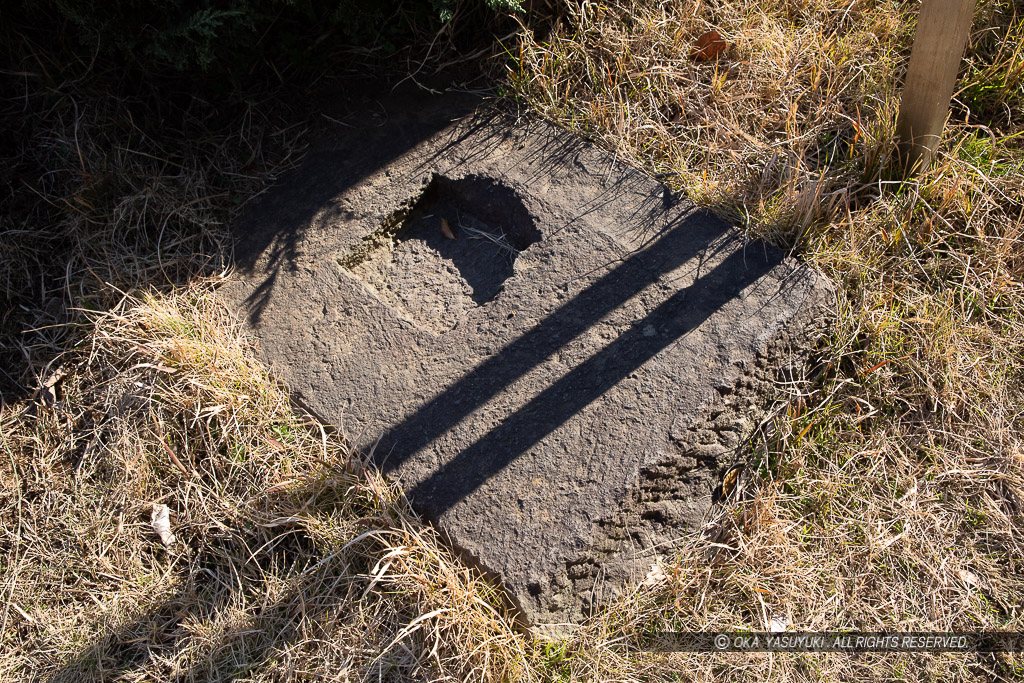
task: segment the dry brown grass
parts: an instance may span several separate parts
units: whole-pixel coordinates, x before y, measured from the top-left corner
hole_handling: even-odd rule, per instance
[[[366,674],[400,678],[450,671],[473,677],[510,677],[523,653],[492,654],[517,639],[495,613],[493,591],[455,563],[430,531],[411,518],[399,493],[363,470],[338,438],[296,415],[212,296],[209,281],[169,294],[124,300],[112,310],[97,316],[86,349],[66,356],[67,372],[54,405],[29,404],[5,414],[3,448],[9,457],[3,494],[5,546],[11,548],[6,575],[5,677],[27,679],[33,671],[58,680],[202,680],[240,677],[267,680],[328,672],[341,681]],[[165,550],[148,525],[153,503],[168,504],[177,541]]]
[[[4,151],[14,179],[1,233],[4,295],[5,402],[0,407],[0,546],[3,550],[0,680],[221,680],[470,678],[516,680],[526,658],[522,637],[512,633],[493,588],[456,562],[432,532],[409,512],[400,493],[369,472],[338,436],[295,412],[212,294],[230,258],[225,227],[241,206],[299,158],[301,131],[282,104],[237,106],[227,114],[200,100],[155,112],[147,98],[120,100],[71,81],[47,90],[29,82],[3,113],[18,134]],[[149,524],[154,504],[169,505],[176,543],[165,549]]]
[[[3,158],[11,185],[0,227],[4,390],[36,390],[0,406],[0,677],[11,680],[461,680],[954,679],[1022,676],[1020,655],[663,654],[636,652],[632,638],[651,629],[763,629],[771,615],[784,615],[798,629],[1022,629],[1021,520],[1024,513],[1024,237],[1021,60],[1022,22],[1009,5],[987,2],[980,10],[959,102],[937,167],[913,183],[896,182],[885,168],[911,29],[909,7],[886,3],[772,0],[756,4],[708,2],[579,5],[540,43],[526,30],[509,49],[511,87],[545,116],[596,139],[633,165],[664,174],[704,204],[814,263],[840,285],[839,324],[805,373],[780,384],[776,418],[757,454],[748,498],[726,510],[716,546],[695,538],[662,567],[664,573],[559,643],[537,642],[513,630],[492,588],[460,563],[337,435],[295,412],[212,294],[228,259],[224,227],[240,206],[301,155],[300,128],[267,102],[223,113],[207,103],[176,99],[163,110],[97,93],[80,82],[54,82],[55,64],[26,65],[5,106],[4,121],[18,122]],[[721,61],[695,64],[686,57],[695,38],[712,27],[733,44]],[[153,503],[168,504],[177,543],[165,550],[148,524]]]

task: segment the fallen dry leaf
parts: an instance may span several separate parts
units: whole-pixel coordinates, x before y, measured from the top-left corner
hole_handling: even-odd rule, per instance
[[[729,46],[727,42],[717,31],[711,30],[701,35],[697,40],[690,54],[690,58],[699,61],[709,61],[718,57],[727,50]]]
[[[45,388],[49,388],[54,386],[67,374],[68,370],[62,365],[56,368],[50,375],[41,382],[41,386]]]
[[[960,579],[967,585],[971,587],[976,588],[981,585],[981,581],[977,575],[967,570],[962,569],[958,569],[957,573]]]
[[[449,239],[455,240],[455,236],[451,229],[447,219],[442,218],[440,228],[442,235]]]
[[[59,367],[41,381],[39,387],[35,393],[35,397],[42,405],[52,407],[57,403],[56,386],[67,373],[67,369],[62,366],[57,366]]]
[[[647,575],[641,584],[642,587],[647,588],[653,587],[660,583],[667,581],[667,576],[660,562],[652,565]]]
[[[780,633],[786,631],[790,624],[786,615],[772,615],[768,624],[768,631],[772,633]]]
[[[164,504],[154,504],[151,513],[151,524],[153,529],[157,534],[164,545],[168,547],[176,541],[176,536],[170,531],[169,508]]]

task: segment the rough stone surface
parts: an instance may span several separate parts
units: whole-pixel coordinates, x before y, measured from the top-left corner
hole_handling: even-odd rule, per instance
[[[472,111],[477,102],[440,97],[379,106],[377,116],[347,129],[253,207],[237,227],[237,275],[221,290],[258,338],[263,356],[303,405],[373,452],[374,462],[403,485],[415,508],[440,528],[464,556],[500,581],[528,624],[576,621],[650,567],[652,554],[699,525],[711,503],[711,490],[756,418],[758,385],[770,372],[783,347],[796,342],[831,294],[819,276],[763,243],[743,241],[734,229],[598,149],[546,124]]]

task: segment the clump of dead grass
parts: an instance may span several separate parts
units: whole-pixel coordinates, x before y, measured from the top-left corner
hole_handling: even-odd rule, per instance
[[[624,160],[659,173],[674,173],[677,181],[696,201],[727,213],[774,239],[792,238],[835,209],[849,183],[849,169],[859,165],[870,175],[880,162],[880,149],[891,141],[891,133],[874,114],[888,115],[898,80],[899,51],[908,39],[907,19],[895,8],[864,3],[714,3],[584,4],[570,9],[559,30],[542,45],[524,40],[509,74],[518,91],[543,115],[601,141]],[[713,28],[726,38],[731,48],[718,60],[697,62],[687,56],[698,36]]]
[[[524,657],[520,640],[503,620],[494,591],[442,549],[433,533],[412,518],[400,494],[363,468],[339,438],[292,411],[287,396],[259,364],[213,297],[208,283],[171,294],[125,300],[95,320],[88,347],[62,356],[66,372],[52,404],[31,403],[3,414],[4,485],[0,503],[10,563],[6,576],[3,674],[10,679],[45,670],[57,680],[246,678],[266,681],[316,672],[343,680],[366,675],[513,678]],[[176,543],[165,549],[148,523],[151,506],[157,502],[169,505]]]
[[[0,337],[4,372],[0,377],[0,391],[9,396],[33,390],[51,357],[78,331],[79,310],[105,310],[126,292],[149,285],[176,285],[224,271],[231,259],[225,226],[246,200],[259,193],[280,171],[291,167],[302,150],[301,128],[284,125],[279,111],[264,112],[253,104],[233,104],[233,116],[224,115],[217,106],[168,86],[123,99],[108,93],[121,87],[115,74],[88,74],[56,82],[51,74],[62,70],[42,53],[17,79],[5,78],[0,118],[9,132],[0,148],[9,190],[0,225],[0,293],[5,300]]]

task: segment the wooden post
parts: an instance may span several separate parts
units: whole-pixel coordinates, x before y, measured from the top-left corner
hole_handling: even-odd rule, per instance
[[[923,0],[902,98],[897,126],[900,161],[907,176],[927,167],[940,140],[954,89],[957,74],[967,41],[977,0]]]

